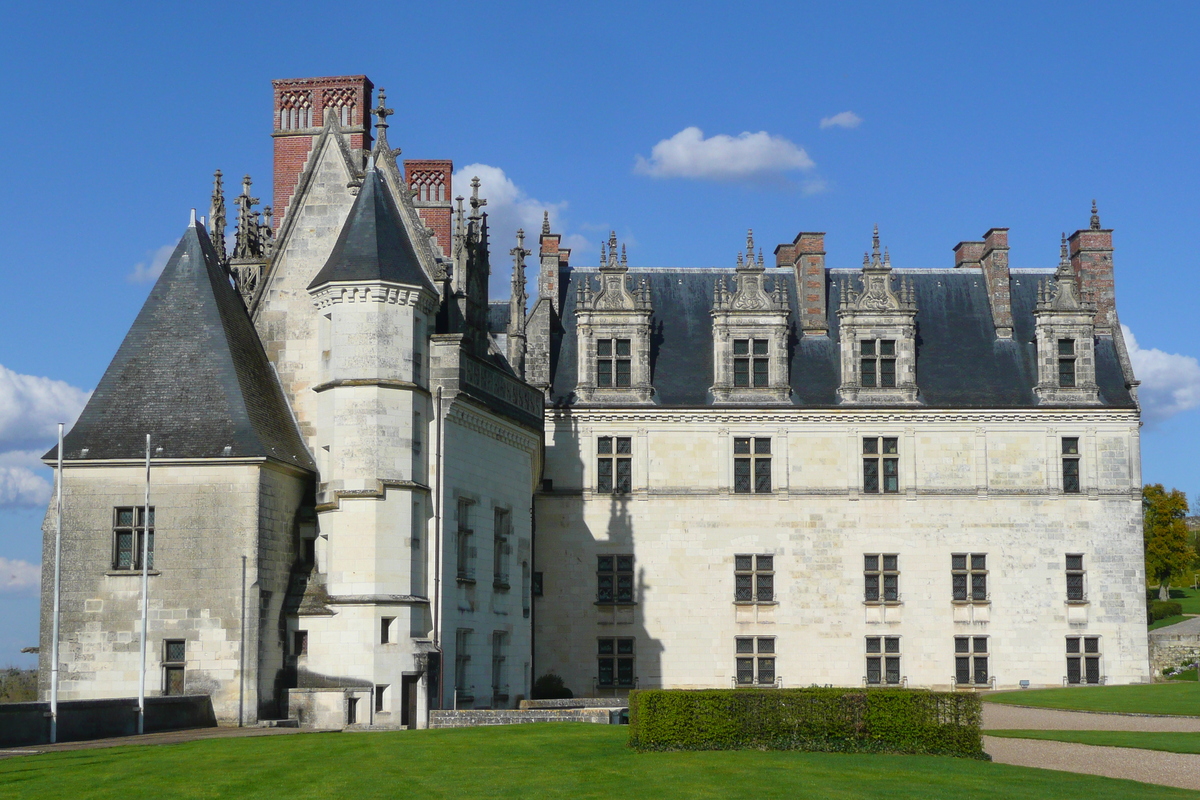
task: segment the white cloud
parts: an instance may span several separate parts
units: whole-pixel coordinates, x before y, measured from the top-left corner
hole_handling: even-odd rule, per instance
[[[57,434],[56,422],[65,422],[69,428],[79,415],[90,394],[65,382],[45,377],[19,374],[0,365],[0,452],[51,446]]]
[[[131,283],[143,283],[155,281],[160,276],[175,248],[176,244],[167,244],[152,252],[148,252],[144,261],[138,263],[134,266],[133,271],[126,276],[126,280]]]
[[[1169,353],[1156,349],[1142,349],[1128,326],[1122,325],[1125,341],[1136,378],[1141,382],[1138,393],[1144,416],[1151,422],[1164,420],[1177,414],[1200,406],[1200,362],[1193,356]]]
[[[18,467],[0,466],[0,507],[43,507],[51,497],[51,483],[26,467]]]
[[[566,201],[551,203],[531,197],[498,167],[480,163],[472,163],[459,168],[452,177],[452,184],[460,196],[469,197],[471,192],[471,178],[480,178],[480,197],[486,199],[487,203],[482,210],[488,213],[489,236],[492,272],[489,288],[492,299],[508,298],[510,290],[512,259],[508,252],[516,245],[516,233],[519,228],[525,230],[525,247],[532,252],[526,260],[529,281],[528,290],[531,297],[536,294],[537,253],[544,212],[548,211],[552,230],[556,233],[563,234],[561,217],[569,205]],[[560,246],[574,249],[573,256],[577,261],[580,253],[592,246],[591,240],[577,234],[564,234]],[[598,240],[594,246],[598,252],[599,246]]]
[[[40,566],[17,559],[8,559],[0,556],[0,592],[23,592],[36,589],[40,586],[41,572]]]
[[[857,128],[861,123],[863,119],[851,111],[844,111],[829,117],[823,118],[820,122],[820,128],[825,129],[833,127],[848,128]]]
[[[784,173],[794,170],[811,170],[816,166],[804,150],[785,138],[762,131],[756,133],[744,132],[735,137],[720,133],[706,139],[701,129],[693,126],[657,143],[652,149],[650,158],[636,157],[634,172],[660,178],[682,178],[731,182],[759,182],[772,179],[779,180]]]

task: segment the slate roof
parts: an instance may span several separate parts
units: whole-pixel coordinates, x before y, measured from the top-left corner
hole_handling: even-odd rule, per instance
[[[311,470],[315,468],[279,384],[244,305],[200,224],[188,227],[77,422],[63,440],[65,459],[142,459],[145,455],[145,435],[149,433],[158,458],[219,458],[229,446],[228,457],[267,457]],[[57,446],[45,458],[57,458]]]
[[[329,282],[378,280],[425,287],[431,291],[436,291],[432,282],[420,264],[397,208],[378,169],[371,165],[366,171],[364,181],[326,263],[310,284],[310,289]]]
[[[894,274],[911,280],[917,300],[917,382],[922,405],[938,408],[1015,408],[1036,406],[1033,388],[1037,377],[1033,311],[1038,281],[1053,274],[1053,270],[1013,270],[1011,285],[1014,339],[996,339],[981,269],[895,269]],[[667,406],[711,406],[710,388],[713,382],[712,317],[713,284],[718,276],[734,277],[734,269],[629,268],[634,281],[648,280],[652,305],[651,364],[655,403]],[[783,269],[767,269],[768,282],[779,278],[787,282],[793,325],[789,359],[793,406],[830,407],[838,405],[839,366],[838,325],[839,284],[842,278],[861,274],[860,270],[829,270],[828,291],[829,336],[800,336],[795,324],[799,317],[794,272]],[[575,318],[575,300],[580,275],[596,275],[596,268],[574,268],[563,275],[562,319],[564,327],[550,399],[553,404],[569,403],[577,381]],[[1134,408],[1112,339],[1099,336],[1096,347],[1097,375],[1102,406]]]

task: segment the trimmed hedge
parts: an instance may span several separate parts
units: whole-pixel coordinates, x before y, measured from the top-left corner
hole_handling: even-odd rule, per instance
[[[1182,614],[1182,603],[1175,601],[1162,601],[1154,600],[1150,605],[1148,612],[1149,623],[1159,620],[1174,616],[1178,616]]]
[[[983,751],[980,732],[981,702],[977,694],[898,689],[813,688],[801,689],[660,690],[635,691],[630,694],[630,746],[638,750],[704,750],[771,749],[835,752],[866,752],[945,755],[990,760]]]

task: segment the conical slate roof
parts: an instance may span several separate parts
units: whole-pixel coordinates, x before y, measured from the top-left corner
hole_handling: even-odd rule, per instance
[[[314,468],[278,381],[245,308],[201,225],[189,225],[83,412],[63,441],[66,459],[139,459],[145,456],[145,435],[150,433],[157,458],[267,457],[308,469]],[[45,457],[56,458],[56,447]]]
[[[432,282],[420,264],[397,208],[388,191],[379,172],[373,165],[368,165],[363,185],[358,194],[327,262],[311,283],[309,289],[331,282],[378,280],[423,287],[435,292]]]

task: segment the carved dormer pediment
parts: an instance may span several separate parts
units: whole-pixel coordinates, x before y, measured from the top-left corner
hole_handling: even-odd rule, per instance
[[[1093,404],[1099,402],[1099,393],[1095,375],[1095,323],[1097,308],[1094,302],[1082,296],[1069,257],[1065,233],[1060,243],[1060,263],[1052,279],[1040,283],[1034,312],[1038,358],[1038,382],[1034,392],[1041,404]]]
[[[769,291],[765,279],[765,268],[761,250],[755,255],[752,229],[748,234],[745,255],[739,252],[731,292],[727,277],[718,278],[714,286],[713,316],[713,352],[714,382],[711,391],[714,402],[787,402],[790,396],[788,365],[788,336],[790,309],[786,284],[780,275],[775,275]]]
[[[649,286],[645,278],[634,284],[629,276],[625,248],[621,246],[619,258],[615,232],[611,232],[607,247],[602,243],[598,280],[594,283],[591,275],[580,275],[576,297],[579,378],[575,394],[584,402],[649,402],[653,393],[650,381],[650,319],[653,312]]]
[[[914,290],[910,281],[895,279],[887,249],[881,251],[877,225],[873,232],[872,251],[864,254],[862,271],[858,279],[843,279],[840,285],[838,314],[840,331],[841,381],[839,396],[844,403],[905,404],[917,402],[915,358],[915,320],[917,309]]]

